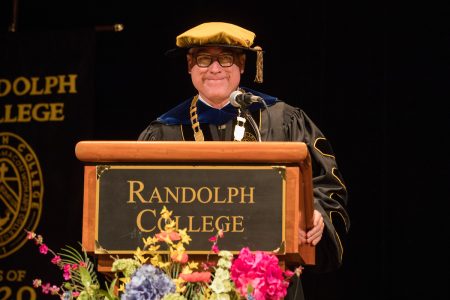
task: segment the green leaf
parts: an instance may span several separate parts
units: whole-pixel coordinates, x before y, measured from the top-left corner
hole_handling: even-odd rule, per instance
[[[72,263],[79,263],[80,261],[84,261],[84,258],[82,254],[76,249],[70,246],[66,245],[66,247],[61,249],[62,253],[58,253],[61,257]]]
[[[103,290],[99,290],[97,294],[98,295],[102,297],[106,297],[109,300],[118,300],[119,298],[107,291]]]
[[[252,285],[249,284],[247,287],[247,293],[250,294],[252,293],[254,289]]]
[[[114,295],[114,291],[117,279],[116,277],[114,280],[113,279],[109,286],[108,291],[110,295]]]
[[[86,267],[84,267],[88,274],[82,275],[80,270],[81,266],[75,270],[71,270],[71,274],[72,276],[71,280],[75,286],[79,287],[86,286],[84,281],[86,281],[81,277],[89,278],[90,284],[99,286],[97,275],[95,271],[95,266],[90,260],[86,252],[83,249],[82,253],[73,247],[66,245],[66,247],[61,249],[60,253],[57,254],[61,256],[61,260],[63,264],[68,264],[72,265],[75,264],[79,265],[82,261]],[[80,245],[82,247],[81,242]]]
[[[82,291],[77,298],[77,300],[89,300],[89,296],[87,292],[86,291]]]
[[[90,275],[87,269],[83,267],[79,267],[78,270],[80,274],[80,278],[83,285],[86,289],[90,288],[92,284],[91,276]]]

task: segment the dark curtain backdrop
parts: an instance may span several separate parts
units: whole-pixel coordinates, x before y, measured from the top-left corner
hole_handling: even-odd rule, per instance
[[[349,235],[345,242],[344,266],[336,272],[322,275],[304,274],[305,289],[309,299],[448,299],[447,277],[437,272],[449,266],[446,229],[446,212],[449,163],[445,145],[449,115],[442,105],[449,99],[450,59],[449,4],[378,1],[280,1],[264,4],[259,1],[234,1],[220,2],[204,1],[144,3],[117,1],[62,1],[41,1],[22,1],[17,30],[32,32],[38,29],[65,29],[124,23],[124,32],[96,32],[94,138],[101,140],[134,140],[151,120],[194,93],[183,59],[166,59],[163,53],[174,46],[176,35],[204,21],[223,21],[235,23],[255,32],[257,44],[265,49],[264,84],[254,84],[254,58],[249,57],[243,84],[275,96],[304,109],[323,131],[332,144],[349,191],[349,211],[352,223]],[[2,29],[6,30],[10,21],[10,4],[3,2],[0,11]]]
[[[44,298],[40,291],[31,289],[32,280],[39,278],[44,282],[59,285],[62,279],[61,271],[50,262],[53,255],[42,256],[33,241],[27,241],[27,231],[32,231],[43,236],[45,244],[57,252],[65,245],[76,245],[81,240],[83,179],[82,165],[74,155],[75,144],[81,139],[91,139],[93,135],[94,99],[94,62],[95,32],[91,30],[51,30],[31,32],[0,33],[0,147],[0,299],[39,299]]]

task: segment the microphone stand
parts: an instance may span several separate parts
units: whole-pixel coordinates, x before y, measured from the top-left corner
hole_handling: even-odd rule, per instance
[[[244,116],[250,123],[250,124],[255,132],[256,132],[257,136],[258,142],[261,142],[261,135],[258,127],[255,121],[251,115],[248,111],[246,107],[245,109],[242,109],[242,112]]]
[[[257,125],[255,121],[249,112],[247,108],[248,107],[242,107],[241,105],[242,112],[244,116],[250,123],[254,131],[256,132],[258,140],[260,143],[262,141],[261,136],[261,134]],[[260,101],[264,106],[268,116],[268,126],[267,133],[265,141],[267,141],[271,132],[271,118],[269,110],[267,105],[263,98],[261,98]]]

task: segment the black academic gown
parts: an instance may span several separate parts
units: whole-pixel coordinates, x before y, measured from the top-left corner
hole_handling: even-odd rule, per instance
[[[259,128],[262,141],[300,141],[306,143],[311,156],[313,171],[313,182],[314,208],[322,213],[326,227],[322,239],[316,247],[316,265],[312,267],[307,266],[305,271],[320,272],[326,272],[338,269],[342,262],[344,237],[349,230],[350,222],[346,209],[347,199],[347,191],[338,167],[330,144],[320,130],[303,111],[273,97],[247,88],[242,89],[263,98],[267,104],[268,114],[265,106],[259,103],[253,103],[248,109]],[[189,108],[192,97],[153,121],[140,135],[138,140],[145,141],[195,141],[190,119]],[[197,105],[198,119],[206,141],[232,141],[238,110],[229,104],[219,110],[211,107],[198,100]],[[292,281],[286,299],[304,299],[303,291],[300,281]],[[246,134],[242,140],[257,140],[257,135],[252,128],[249,122],[245,122]],[[269,122],[271,127],[269,133]]]

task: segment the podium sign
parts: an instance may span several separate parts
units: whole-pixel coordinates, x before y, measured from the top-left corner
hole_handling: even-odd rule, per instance
[[[101,247],[111,253],[130,254],[143,245],[142,239],[152,236],[164,229],[164,220],[160,218],[160,213],[164,206],[173,213],[171,218],[176,221],[178,228],[185,229],[192,240],[188,246],[187,252],[197,254],[209,254],[212,243],[208,240],[222,228],[225,237],[220,240],[220,248],[237,253],[243,247],[267,251],[272,251],[280,247],[285,240],[284,216],[285,204],[285,168],[281,166],[208,166],[199,165],[183,166],[98,165],[97,170],[98,193],[97,200],[98,215],[96,227],[96,239]]]
[[[305,264],[315,264],[315,247],[310,244],[299,244],[299,229],[307,230],[312,227],[313,206],[312,175],[311,161],[306,144],[299,142],[197,142],[172,142],[168,141],[154,142],[132,141],[82,141],[77,144],[75,151],[78,159],[84,162],[83,248],[89,253],[97,253],[99,271],[109,272],[112,263],[111,252],[130,253],[143,244],[142,240],[159,232],[158,221],[161,209],[165,206],[172,211],[181,229],[187,228],[192,239],[187,248],[188,252],[197,252],[200,257],[207,257],[203,252],[211,249],[207,239],[216,234],[218,228],[224,229],[225,237],[220,240],[220,248],[236,252],[245,246],[253,250],[272,251],[280,247],[279,260],[285,262],[301,262]]]

